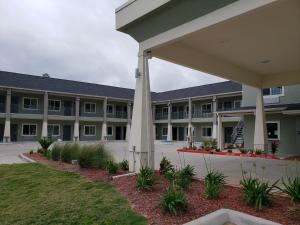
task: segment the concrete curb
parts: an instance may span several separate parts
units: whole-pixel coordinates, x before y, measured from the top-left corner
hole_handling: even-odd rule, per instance
[[[133,176],[134,176],[138,173],[132,172],[134,173],[129,173],[120,175],[112,176],[113,181],[115,179],[117,179],[122,177]]]
[[[36,163],[36,161],[31,159],[23,154],[22,152],[20,155],[19,153],[19,157],[25,161],[31,163]]]

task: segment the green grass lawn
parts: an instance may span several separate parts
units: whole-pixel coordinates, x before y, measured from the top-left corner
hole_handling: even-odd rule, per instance
[[[108,224],[117,225],[147,224],[146,219],[131,210],[126,199],[119,194],[111,185],[103,182],[92,182],[85,179],[74,173],[63,172],[50,169],[45,166],[37,164],[21,164],[17,165],[0,165],[0,225],[51,225],[63,225],[83,225],[87,224],[108,225]]]

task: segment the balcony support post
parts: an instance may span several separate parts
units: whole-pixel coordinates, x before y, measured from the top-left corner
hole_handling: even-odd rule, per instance
[[[267,133],[266,123],[264,106],[263,93],[262,89],[257,89],[256,92],[256,103],[255,120],[254,139],[254,150],[259,149],[263,151],[267,151],[268,150]]]
[[[192,100],[193,99],[189,98],[188,107],[189,111],[188,112],[188,132],[187,137],[188,143],[188,147],[191,148],[193,147],[193,133],[192,118],[192,110],[193,112],[192,105]]]
[[[172,126],[171,122],[172,108],[172,103],[170,102],[168,102],[168,128],[167,137],[167,141],[172,141],[173,137],[172,139]]]
[[[6,116],[5,120],[4,135],[3,142],[7,143],[11,142],[11,132],[10,128],[11,128],[10,122],[11,116],[11,89],[7,89],[6,102]]]
[[[107,98],[105,98],[103,102],[103,120],[102,129],[101,136],[101,140],[105,140],[107,137]],[[127,131],[126,134],[127,136]]]
[[[218,136],[217,141],[218,147],[221,151],[223,148],[223,134],[222,119],[222,115],[220,114],[217,115],[218,121],[217,119],[218,123]]]
[[[213,96],[212,108],[213,118],[213,122],[212,137],[213,139],[217,139],[218,135],[218,131],[217,116],[217,100],[216,96]]]
[[[48,121],[47,123],[48,119],[48,92],[45,92],[44,95],[44,105],[43,118],[42,133],[41,137],[45,139],[48,138]]]
[[[79,116],[80,106],[80,99],[77,95],[75,102],[75,120],[74,127],[73,140],[77,142],[79,141],[79,120],[80,118],[79,119],[80,114]]]
[[[128,102],[127,109],[127,118],[126,133],[126,141],[129,141],[130,137],[131,127],[131,109],[132,103],[130,102]]]
[[[149,74],[148,61],[151,57],[151,53],[145,52],[140,49],[138,57],[138,68],[135,75],[136,77],[136,83],[134,99],[132,120],[130,137],[129,146],[129,167],[130,171],[138,172],[141,167],[147,167],[154,168],[154,152],[153,127],[151,105],[151,100],[150,83]]]

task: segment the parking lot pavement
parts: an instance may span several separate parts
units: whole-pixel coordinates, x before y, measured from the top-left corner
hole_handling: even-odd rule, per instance
[[[32,149],[37,149],[38,145],[36,142],[26,142],[22,143],[15,143],[3,144],[5,143],[0,144],[0,164],[6,164],[21,163],[25,163],[25,161],[20,158],[19,159],[19,154],[27,152],[31,151],[29,150]]]
[[[176,150],[183,147],[184,143],[181,142],[177,143],[165,143],[157,141],[155,143],[155,168],[159,170],[159,164],[163,156],[166,156],[178,168],[184,165],[189,164],[195,167],[196,175],[199,178],[203,178],[206,174],[206,167],[204,157],[205,157],[208,167],[223,172],[227,177],[228,183],[238,185],[241,178],[242,170],[248,171],[256,172],[260,178],[263,178],[268,181],[273,182],[287,175],[292,176],[296,175],[297,162],[293,161],[265,159],[257,158],[241,157],[197,154],[193,153],[178,153]],[[7,163],[25,163],[17,156],[21,153],[28,152],[32,149],[38,149],[38,142],[25,142],[27,143],[7,144],[0,144],[0,164]],[[114,157],[117,161],[121,161],[124,159],[128,159],[129,154],[128,151],[128,143],[124,141],[112,141],[105,144],[107,149]],[[92,144],[98,142],[81,142],[81,144]]]

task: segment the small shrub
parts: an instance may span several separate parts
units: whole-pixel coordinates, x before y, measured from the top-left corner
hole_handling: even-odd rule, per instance
[[[160,174],[165,175],[166,175],[167,172],[174,170],[174,168],[170,161],[165,157],[163,157],[160,163]]]
[[[228,149],[227,151],[228,153],[232,153],[232,149]]]
[[[258,149],[256,149],[255,152],[256,155],[261,155],[262,154],[262,150]]]
[[[233,149],[234,147],[234,145],[230,143],[227,145],[228,150],[229,149]]]
[[[160,201],[160,206],[166,211],[174,215],[180,215],[187,210],[187,200],[184,192],[173,187],[169,187],[167,191],[162,197]]]
[[[110,175],[111,174],[116,174],[118,171],[118,164],[113,161],[114,160],[109,160],[107,163],[106,168]]]
[[[197,150],[197,148],[194,144],[192,147],[193,150]]]
[[[225,178],[226,178],[224,174],[220,172],[216,171],[210,170],[206,176],[205,179],[205,194],[208,199],[211,199],[218,198],[222,191],[223,191],[225,183]]]
[[[129,171],[129,164],[128,160],[125,160],[125,159],[121,162],[120,162],[119,166],[121,170],[125,171]]]
[[[61,156],[62,146],[61,146],[57,144],[55,144],[52,149],[51,152],[51,157],[53,161],[57,161],[61,160]]]
[[[78,159],[78,162],[81,168],[96,168],[105,169],[107,161],[111,160],[111,156],[110,155],[105,149],[103,145],[99,144],[95,145],[83,146],[80,151]]]
[[[288,176],[287,181],[284,181],[284,179],[282,179],[283,188],[279,188],[282,192],[286,194],[290,197],[292,201],[296,203],[300,203],[300,177],[298,176],[297,176],[293,178],[289,177]]]
[[[239,149],[240,153],[243,154],[247,154],[248,152],[248,150],[246,149],[241,149],[243,148]]]
[[[216,152],[220,152],[221,150],[218,148],[216,148]]]
[[[137,189],[141,191],[141,190],[146,191],[151,190],[155,182],[155,177],[154,170],[151,169],[147,167],[142,167],[139,172],[138,176],[137,177],[137,183],[136,185]]]
[[[278,181],[277,181],[271,185],[270,185],[266,182],[261,181],[256,178],[249,177],[245,177],[243,173],[243,177],[240,183],[242,185],[243,191],[243,196],[246,203],[252,206],[257,210],[261,210],[264,206],[270,206],[272,202],[271,203],[271,199],[275,197],[274,196],[271,192],[274,190]]]
[[[271,146],[271,151],[274,156],[276,153],[277,153],[279,145],[279,141],[272,141]]]
[[[33,154],[33,150],[30,150],[29,153],[31,156]]]
[[[62,147],[61,154],[61,160],[62,162],[71,163],[72,160],[77,160],[79,156],[80,145],[79,147],[79,145],[75,143],[76,144],[66,144]]]
[[[187,164],[187,166],[180,170],[176,170],[168,171],[166,175],[166,177],[176,188],[180,188],[184,190],[187,190],[189,187],[192,181],[193,176],[195,175],[194,169],[195,168]]]
[[[48,150],[49,146],[54,142],[50,139],[39,139],[38,141],[44,151]]]
[[[248,149],[248,152],[251,154],[255,153],[254,152],[254,150],[252,149]]]
[[[38,147],[37,153],[42,154],[43,154],[43,149],[39,148]]]

